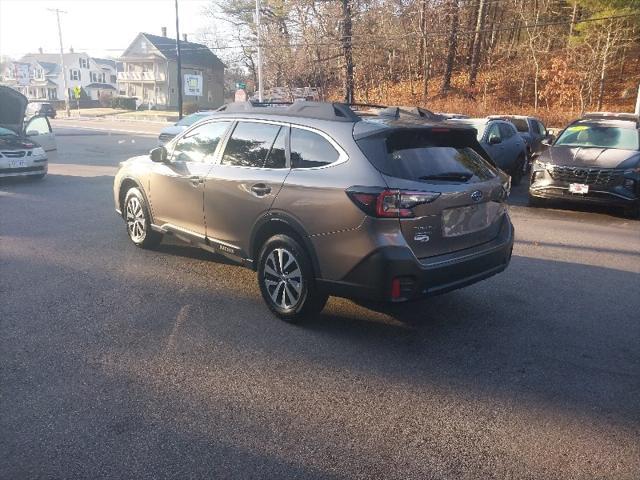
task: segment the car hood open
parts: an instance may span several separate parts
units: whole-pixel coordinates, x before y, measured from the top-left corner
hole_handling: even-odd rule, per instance
[[[592,168],[630,168],[636,165],[640,159],[640,152],[629,150],[605,148],[596,148],[592,147],[586,148],[566,146],[553,146],[541,155],[541,161],[546,162],[550,162],[555,165],[564,166],[572,166]]]
[[[28,103],[28,99],[18,91],[6,86],[0,86],[0,126],[6,128],[11,129],[19,135],[23,134],[22,133],[25,111]]]

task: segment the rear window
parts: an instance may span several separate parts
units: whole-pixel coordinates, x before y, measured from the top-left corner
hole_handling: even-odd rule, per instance
[[[518,132],[528,132],[529,128],[528,123],[526,119],[512,118],[508,120],[512,121],[511,122],[516,128]]]
[[[316,133],[303,129],[292,127],[291,132],[290,146],[291,154],[291,160],[293,168],[314,168],[328,165],[337,161],[340,155],[327,139]]]
[[[406,135],[385,137],[381,136],[367,137],[357,141],[359,146],[373,165],[383,173],[398,178],[428,182],[467,182],[482,181],[494,178],[498,172],[472,148],[461,142],[450,141],[448,145],[425,137]]]

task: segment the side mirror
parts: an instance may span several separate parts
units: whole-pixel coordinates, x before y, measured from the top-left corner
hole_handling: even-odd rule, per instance
[[[155,148],[150,151],[150,157],[153,162],[162,163],[166,162],[167,160],[168,155],[167,150],[164,146],[160,146]]]
[[[502,141],[500,137],[496,135],[493,135],[489,137],[489,144],[493,145],[501,143],[501,141]]]
[[[555,139],[553,135],[549,135],[549,136],[541,140],[541,144],[545,146],[550,147]]]

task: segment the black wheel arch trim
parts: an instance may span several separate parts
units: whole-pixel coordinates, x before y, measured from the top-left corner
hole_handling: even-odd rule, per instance
[[[130,176],[128,176],[121,179],[118,191],[119,193],[119,199],[121,198],[119,206],[121,214],[124,215],[124,205],[121,204],[124,200],[122,189],[125,182],[129,181],[133,182],[136,186],[141,192],[144,198],[150,218],[152,225],[154,222],[152,208],[146,192],[144,188],[139,180]]]
[[[301,223],[291,215],[284,212],[276,211],[270,211],[264,215],[255,222],[251,233],[249,245],[249,252],[253,257],[257,257],[259,245],[256,244],[258,234],[264,226],[273,222],[281,222],[294,231],[303,241],[303,246],[307,251],[311,260],[316,278],[321,278],[321,271],[320,266],[315,249],[305,229]],[[252,258],[254,267],[257,268],[257,258]]]

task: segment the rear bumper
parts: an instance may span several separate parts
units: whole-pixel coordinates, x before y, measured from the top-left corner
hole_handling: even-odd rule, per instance
[[[365,258],[340,281],[317,280],[320,288],[331,295],[372,300],[397,302],[423,298],[444,293],[473,284],[503,271],[510,262],[514,239],[514,229],[506,214],[498,237],[488,243],[467,249],[422,260],[416,258],[408,247],[391,246],[378,249]],[[393,279],[398,279],[400,286],[400,294],[393,295]]]

